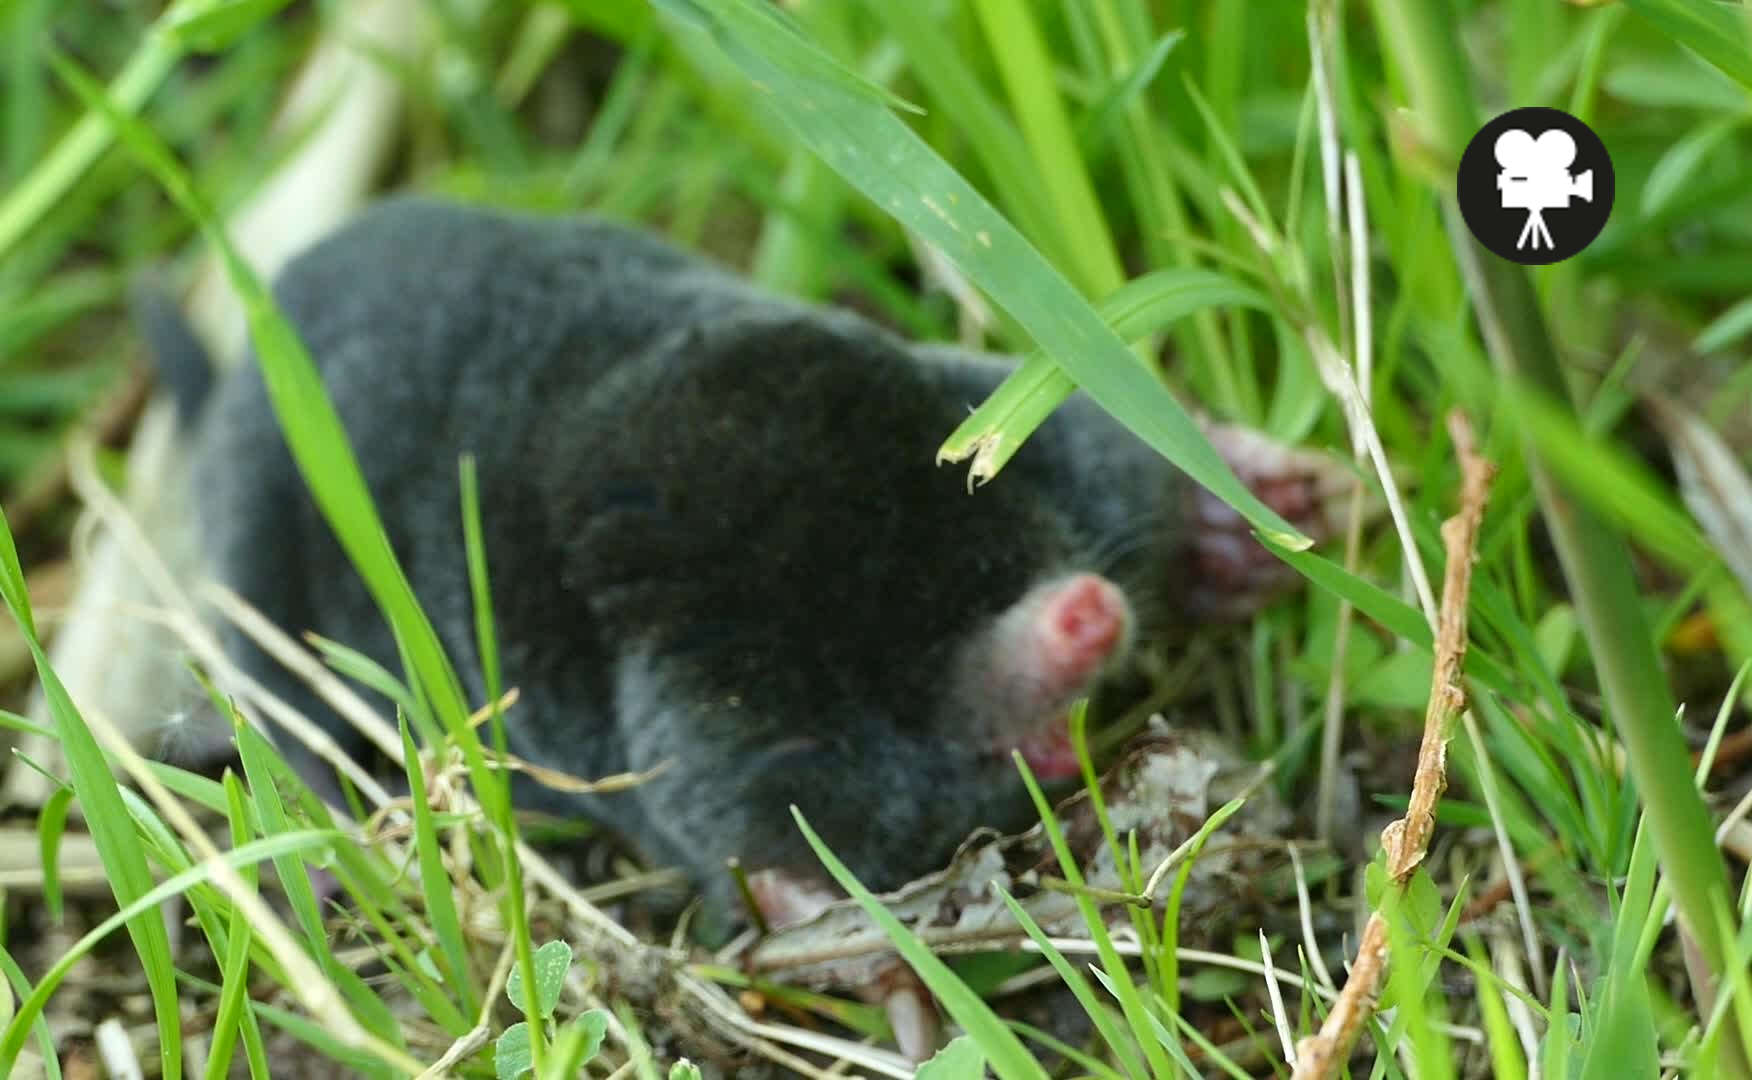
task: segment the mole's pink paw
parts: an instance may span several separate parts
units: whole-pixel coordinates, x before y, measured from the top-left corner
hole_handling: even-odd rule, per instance
[[[1358,481],[1349,466],[1334,456],[1287,447],[1256,431],[1232,425],[1205,424],[1205,434],[1238,477],[1261,501],[1317,543],[1337,533],[1345,499]],[[1299,579],[1297,574],[1254,540],[1249,524],[1233,509],[1202,488],[1197,490],[1197,531],[1193,541],[1194,570],[1191,582],[1194,604],[1202,614],[1235,619],[1251,614]]]
[[[749,874],[747,880],[750,893],[761,917],[771,930],[805,921],[844,896],[820,881],[773,869],[761,869]]]

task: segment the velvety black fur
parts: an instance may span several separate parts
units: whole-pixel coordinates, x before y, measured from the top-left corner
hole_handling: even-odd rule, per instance
[[[957,666],[996,616],[1053,573],[1103,570],[1125,587],[1144,624],[1173,606],[1177,509],[1188,491],[1181,476],[1082,397],[1069,401],[996,481],[969,494],[964,469],[934,464],[938,444],[1007,371],[1004,361],[899,340],[856,316],[778,299],[643,232],[591,218],[539,218],[404,198],[381,203],[295,261],[277,281],[277,299],[319,364],[408,576],[477,701],[481,698],[457,497],[459,453],[476,455],[504,681],[522,692],[509,718],[513,752],[585,778],[673,763],[634,792],[569,796],[526,783],[519,796],[525,806],[600,820],[725,899],[724,861],[820,873],[787,810],[793,802],[867,884],[890,887],[939,863],[975,825],[1016,826],[1031,814],[1010,761],[981,752],[973,722],[985,703]],[[386,627],[303,488],[253,363],[219,387],[200,424],[195,488],[211,567],[282,626],[339,639],[398,669]],[[249,672],[323,722],[355,752],[360,740],[275,665],[235,634],[227,646]],[[293,749],[300,768],[333,790],[327,771]]]

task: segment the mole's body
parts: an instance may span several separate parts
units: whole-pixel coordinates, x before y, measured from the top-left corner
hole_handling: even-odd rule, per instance
[[[726,858],[805,879],[821,874],[788,813],[795,803],[848,865],[873,887],[893,886],[938,864],[975,825],[1017,826],[1032,813],[1008,753],[1018,748],[1049,778],[1073,774],[1061,724],[1066,709],[1127,651],[1135,634],[1188,614],[1193,584],[1167,571],[1185,565],[1192,487],[1148,448],[1079,396],[1059,411],[996,481],[970,494],[963,470],[935,466],[935,449],[1009,366],[946,348],[908,345],[852,315],[781,300],[641,232],[588,218],[540,219],[401,198],[377,206],[294,262],[277,282],[277,299],[319,365],[403,567],[476,702],[482,699],[458,497],[458,455],[475,456],[504,685],[521,693],[507,720],[514,754],[584,778],[672,764],[634,791],[581,797],[526,784],[525,806],[602,821],[723,900]],[[386,626],[303,488],[253,363],[216,389],[199,416],[195,485],[209,568],[290,632],[317,631],[399,669]],[[226,644],[245,669],[360,751],[359,739],[273,662],[235,634]],[[304,773],[332,792],[328,771],[282,739]]]

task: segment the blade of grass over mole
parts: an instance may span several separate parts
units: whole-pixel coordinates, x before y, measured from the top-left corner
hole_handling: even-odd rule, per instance
[[[291,826],[268,762],[276,754],[270,743],[233,710],[231,716],[244,774],[249,784],[256,815],[264,835],[276,835],[290,830]],[[288,904],[312,954],[326,972],[338,966],[330,950],[319,904],[303,862],[290,853],[274,859],[274,865]]]
[[[225,813],[227,809],[223,788],[221,784],[172,765],[150,761],[146,764],[157,780],[176,795],[216,813]]]
[[[1300,551],[1311,544],[1240,482],[1172,395],[1059,272],[965,180],[853,76],[793,32],[773,33],[765,5],[751,0],[656,0],[660,7],[708,34],[764,94],[764,99],[825,162],[879,207],[936,247],[1029,333],[1041,350],[1121,422],[1281,545]]]
[[[1141,895],[1147,886],[1147,876],[1139,864],[1136,830],[1130,831],[1123,847],[1112,821],[1087,739],[1087,701],[1082,701],[1071,710],[1069,726],[1072,746],[1078,761],[1084,790],[1106,846],[1113,856],[1122,889]],[[1163,930],[1171,936],[1175,928],[1165,922],[1158,928],[1153,908],[1128,905],[1127,913],[1138,939],[1147,984],[1155,988],[1172,1007],[1170,984],[1163,977],[1162,957],[1166,954]]]
[[[322,637],[312,632],[306,632],[305,641],[317,651],[332,670],[381,694],[393,705],[411,716],[415,715],[419,710],[414,694],[403,682],[374,660],[345,645]]]
[[[456,908],[452,884],[443,860],[438,830],[427,796],[424,765],[404,715],[398,719],[409,786],[409,800],[414,820],[414,834],[422,894],[426,902],[427,913],[447,977],[441,983],[459,994],[462,1012],[473,1014],[480,1008],[473,989],[474,981]]]
[[[38,637],[22,570],[9,524],[0,512],[0,595],[14,618],[35,663],[37,674],[91,835],[117,903],[126,909],[152,888],[152,876],[110,765],[51,665]],[[181,1034],[173,963],[165,924],[157,910],[147,910],[126,922],[128,932],[139,955],[154,1006],[159,1041],[160,1066],[164,1075],[174,1080],[182,1075]],[[8,1026],[0,1051],[0,1076],[8,1075],[35,1014],[21,1008]],[[40,982],[37,991],[47,997]]]
[[[937,114],[946,117],[978,158],[1001,203],[1025,235],[1059,264],[1073,265],[1076,241],[1051,214],[1049,195],[1010,116],[1001,109],[957,45],[956,41],[923,5],[895,4],[888,0],[863,0],[862,5],[899,44],[914,78],[938,106]]]
[[[404,1048],[401,1030],[381,998],[348,966],[335,956],[324,924],[321,907],[303,859],[293,852],[276,856],[274,866],[309,951],[323,973],[347,999],[356,1018],[374,1034],[398,1048]],[[234,734],[263,833],[273,837],[293,830],[275,779],[276,766],[282,761],[264,736],[233,710],[232,715]]]
[[[939,460],[957,461],[976,456],[975,475],[993,475],[1004,466],[1026,439],[1077,387],[1068,374],[1049,358],[1037,352],[1026,359],[950,436],[939,451]],[[1096,304],[1096,310],[1123,341],[1137,341],[1171,327],[1185,316],[1224,306],[1243,306],[1269,311],[1269,302],[1263,294],[1219,272],[1193,268],[1152,272],[1127,283]]]
[[[219,254],[227,275],[241,298],[272,406],[300,472],[320,510],[391,627],[410,674],[417,700],[429,701],[443,728],[462,750],[476,792],[504,810],[498,820],[507,850],[515,834],[507,800],[493,796],[509,782],[488,767],[478,737],[467,723],[468,713],[461,684],[391,547],[348,440],[311,357],[260,281],[242,258],[188,174],[154,132],[116,107],[97,83],[64,54],[50,52],[50,65],[91,109],[102,112],[127,148],[143,163]],[[525,904],[518,879],[513,878],[504,900],[516,912]],[[533,1026],[532,1049],[538,1067],[544,1058],[545,1040],[538,1024]],[[438,730],[421,730],[429,745],[439,744]],[[418,724],[425,712],[417,709],[413,715]]]
[[[509,755],[503,715],[500,668],[474,457],[465,454],[459,463],[460,502],[465,549],[475,620],[477,648],[490,714],[490,726],[494,749],[501,762]],[[511,775],[508,769],[499,774],[503,783],[479,790],[488,814],[500,827],[502,868],[511,896],[523,897],[522,866],[515,853],[515,819],[510,797]],[[530,1010],[536,1005],[535,952],[525,904],[517,903],[508,911],[521,981],[525,994],[524,1013],[533,1019],[541,1013]],[[461,956],[461,930],[457,928],[457,948]]]
[[[800,810],[793,805],[792,813],[805,837],[830,875],[860,904],[960,1026],[972,1036],[989,1058],[993,1068],[1001,1078],[1024,1077],[1046,1079],[1046,1072],[1003,1021],[961,979],[905,928],[832,852],[810,826]]]
[[[232,244],[207,202],[195,190],[192,179],[151,129],[119,111],[90,76],[64,55],[51,51],[50,62],[62,78],[92,109],[104,112],[129,150],[142,162],[216,250],[243,302],[269,395],[297,465],[320,509],[407,651],[423,691],[432,697],[447,725],[465,726],[467,712],[459,683],[390,546],[352,450],[312,360],[294,330],[279,313],[270,294]]]
[[[1175,879],[1167,898],[1162,923],[1165,930],[1161,965],[1163,969],[1161,985],[1168,995],[1166,1000],[1169,1007],[1177,1011],[1180,1007],[1177,945],[1181,906],[1193,867],[1209,837],[1245,805],[1245,798],[1237,797],[1212,812],[1187,844],[1185,854],[1175,871]]]

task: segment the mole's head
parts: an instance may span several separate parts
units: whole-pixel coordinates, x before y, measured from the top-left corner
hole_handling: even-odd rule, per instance
[[[683,761],[640,796],[679,848],[703,854],[708,878],[733,853],[751,867],[820,874],[788,811],[797,804],[838,855],[874,887],[891,887],[936,866],[978,825],[1014,828],[1033,816],[1011,754],[1018,750],[1043,780],[1076,776],[1066,725],[1068,710],[1131,645],[1134,603],[1095,566],[1060,495],[1020,473],[969,493],[963,471],[935,465],[935,451],[966,411],[917,368],[899,344],[856,321],[793,315],[689,335],[628,402],[629,429],[594,463],[582,515],[591,521],[579,571],[593,577],[606,636],[626,644],[620,711],[637,767],[667,755]]]

